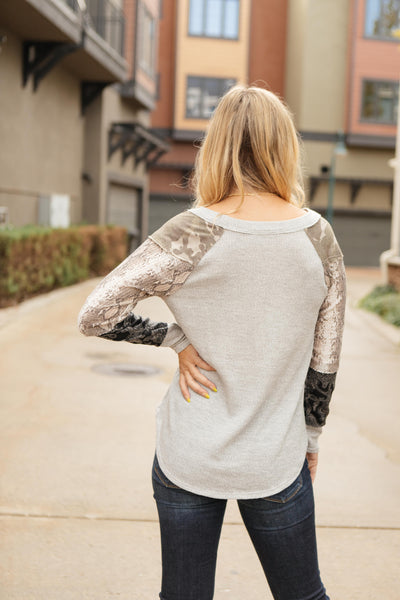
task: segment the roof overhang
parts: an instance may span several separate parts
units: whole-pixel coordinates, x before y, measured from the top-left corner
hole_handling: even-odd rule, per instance
[[[110,83],[126,81],[127,75],[127,64],[124,58],[101,37],[97,33],[79,10],[74,10],[61,0],[14,0],[0,3],[0,21],[3,26],[27,42],[34,44],[47,43],[75,45],[75,51],[63,56],[63,64],[83,81],[102,81]]]

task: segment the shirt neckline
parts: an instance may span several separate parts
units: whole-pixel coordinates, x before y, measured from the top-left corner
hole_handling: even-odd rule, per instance
[[[234,218],[229,215],[218,213],[206,207],[201,206],[189,210],[193,213],[199,216],[208,222],[212,223],[225,229],[246,233],[258,233],[262,232],[277,233],[281,233],[297,231],[309,227],[317,222],[322,217],[319,213],[308,207],[302,208],[307,212],[303,215],[290,219],[275,221],[251,221]]]

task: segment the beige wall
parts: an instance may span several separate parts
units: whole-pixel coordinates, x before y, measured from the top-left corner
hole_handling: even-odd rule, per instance
[[[0,59],[0,140],[0,204],[9,207],[10,221],[17,225],[37,222],[37,196],[55,193],[71,195],[72,205],[72,221],[80,220],[81,206],[81,171],[83,144],[83,120],[80,113],[80,82],[59,64],[40,82],[37,92],[33,92],[32,80],[24,89],[22,85],[22,41],[9,31],[2,30],[7,36],[7,42],[2,48]]]
[[[101,124],[102,112],[102,97],[100,96],[93,101],[86,109],[85,118],[84,141],[83,172],[91,179],[83,182],[83,202],[82,211],[83,219],[90,223],[97,223],[100,219],[100,204],[99,200],[102,195],[102,185],[100,177],[101,169],[101,158],[104,151],[103,146],[105,142]]]
[[[308,4],[308,0],[289,0],[288,5],[288,25],[287,32],[286,63],[285,92],[285,97],[295,117],[297,127],[300,127],[301,116],[303,81],[303,66],[304,46],[306,19]]]
[[[316,131],[336,131],[344,128],[345,116],[348,30],[348,0],[310,0],[308,7],[303,61],[304,61],[303,101],[301,115],[301,129]]]
[[[141,239],[143,240],[147,234],[148,222],[149,187],[148,174],[143,162],[136,166],[132,155],[128,157],[124,165],[121,164],[121,150],[115,152],[109,161],[107,154],[108,144],[108,132],[113,121],[141,123],[144,127],[149,127],[150,117],[148,110],[138,110],[132,100],[123,99],[112,86],[103,91],[103,114],[102,129],[105,141],[102,147],[105,150],[102,155],[102,172],[101,177],[104,193],[102,200],[102,210],[101,215],[103,223],[107,218],[107,214],[110,191],[110,178],[122,180],[126,188],[132,190],[132,202],[138,195],[133,192],[133,188],[140,190],[141,202],[139,210],[141,214],[141,220],[139,224],[141,231]]]
[[[349,148],[346,155],[336,157],[336,168],[335,172],[336,178],[364,178],[390,181],[393,177],[393,171],[387,162],[394,156],[390,151],[361,148]],[[363,185],[357,194],[355,204],[350,204],[350,184],[337,182],[335,186],[334,197],[334,207],[360,209],[383,210],[391,211],[391,192],[389,187],[375,184]],[[318,142],[305,142],[304,147],[305,176],[320,174],[320,169],[322,165],[330,166],[333,148],[333,144]],[[318,187],[312,205],[321,208],[325,208],[328,200],[328,182],[321,182]]]
[[[350,13],[348,0],[290,0],[289,7],[287,54],[286,98],[290,107],[294,111],[297,128],[302,132],[332,135],[341,130],[346,131],[347,74],[350,57],[349,21]],[[348,147],[346,156],[337,156],[335,174],[337,178],[370,179],[391,181],[393,177],[392,169],[388,165],[388,161],[394,155],[391,151],[369,148]],[[350,203],[350,184],[336,182],[334,200],[335,207],[366,209],[390,210],[390,188],[374,184],[363,185],[358,194],[354,204]],[[322,175],[321,166],[330,167],[335,141],[304,141],[304,171],[306,177]],[[323,209],[327,205],[328,189],[326,181],[318,186],[312,205]]]
[[[107,223],[107,207],[110,177],[122,179],[127,187],[141,188],[143,192],[143,220],[147,227],[148,177],[143,162],[135,167],[133,155],[129,157],[123,166],[121,160],[122,154],[121,149],[114,152],[109,160],[108,155],[108,134],[113,122],[138,122],[145,126],[149,126],[149,113],[145,110],[137,110],[133,101],[123,99],[114,87],[110,86],[104,90],[101,96],[89,106],[86,112],[85,141],[85,170],[90,176],[93,182],[84,184],[84,214],[86,219],[91,222]]]
[[[333,132],[344,128],[345,112],[348,33],[348,0],[290,0],[289,9],[288,61],[287,65],[286,94],[287,101],[295,113],[297,126],[300,130]]]
[[[391,203],[391,193],[390,188],[380,185],[376,185],[362,186],[357,195],[355,203],[352,205],[350,202],[350,195],[351,191],[349,185],[341,182],[336,182],[334,189],[334,209],[342,208],[358,210],[375,210],[390,211]],[[327,207],[328,193],[328,182],[321,182],[318,187],[311,205],[312,208],[323,209]]]
[[[189,0],[182,0],[178,3],[177,20],[176,75],[175,91],[174,124],[175,129],[203,130],[205,126],[205,119],[185,119],[186,91],[186,75],[232,78],[246,84],[248,76],[249,34],[250,12],[250,0],[240,0],[240,21],[239,40],[235,41],[193,37],[188,36],[188,22]]]
[[[105,89],[102,99],[103,103],[102,120],[103,139],[102,150],[102,162],[107,163],[107,167],[113,171],[122,174],[139,176],[141,177],[145,175],[145,171],[142,163],[135,169],[133,156],[129,157],[123,166],[121,164],[121,151],[116,151],[108,162],[107,155],[108,132],[113,122],[135,122],[140,123],[144,126],[149,126],[149,112],[146,110],[137,110],[135,103],[131,100],[122,98],[112,86]]]
[[[365,148],[348,148],[346,156],[338,156],[336,159],[336,175],[344,177],[374,177],[378,179],[391,179],[393,176],[393,169],[388,165],[388,161],[393,157],[392,151],[371,149]],[[314,174],[319,173],[321,165],[330,165],[332,156],[333,146],[331,143],[310,141],[304,143],[304,149],[305,163],[310,174]]]

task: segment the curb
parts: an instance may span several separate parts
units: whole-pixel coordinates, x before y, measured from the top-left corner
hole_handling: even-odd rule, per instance
[[[397,347],[400,347],[400,328],[389,323],[380,316],[362,307],[358,306],[359,301],[376,286],[384,284],[380,268],[368,267],[346,267],[346,273],[348,278],[347,295],[347,304],[365,323],[369,327]]]

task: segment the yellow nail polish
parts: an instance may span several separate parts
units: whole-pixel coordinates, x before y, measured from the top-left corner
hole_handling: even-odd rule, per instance
[[[190,398],[186,398],[186,400],[189,404],[191,400],[190,399]]]
[[[217,388],[215,386],[213,389],[214,392],[217,392]]]
[[[204,394],[204,397],[208,399],[210,399],[210,398],[209,394]]]

